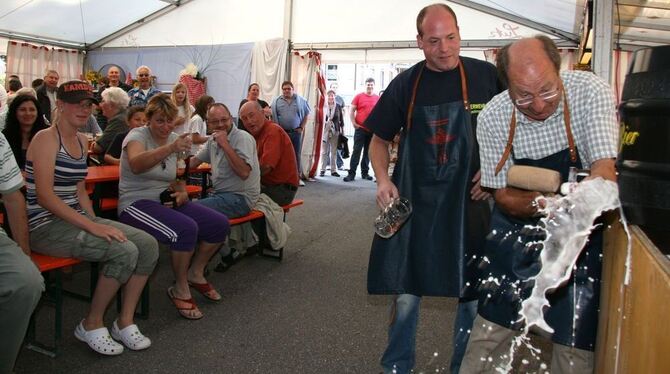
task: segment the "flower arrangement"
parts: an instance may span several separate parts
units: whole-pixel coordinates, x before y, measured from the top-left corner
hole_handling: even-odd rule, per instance
[[[85,78],[89,83],[95,87],[96,87],[102,77],[100,73],[98,71],[92,70],[88,70],[85,74]]]
[[[193,63],[190,63],[186,65],[184,69],[180,71],[179,75],[182,76],[186,75],[198,80],[202,81],[203,79],[202,75],[197,66]]]

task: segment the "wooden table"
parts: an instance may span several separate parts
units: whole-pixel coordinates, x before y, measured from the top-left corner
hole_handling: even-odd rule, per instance
[[[111,182],[118,181],[120,176],[120,171],[118,165],[106,165],[102,166],[92,166],[88,167],[88,174],[85,179],[86,184],[94,184],[106,182]]]
[[[118,165],[106,165],[102,166],[92,166],[88,167],[88,174],[85,179],[86,184],[93,184],[105,182],[109,182],[118,181],[120,177],[120,169]],[[208,173],[211,171],[211,167],[208,165],[204,165],[189,171],[192,173]],[[183,173],[183,168],[179,171]]]
[[[117,165],[105,165],[101,166],[92,166],[88,167],[88,173],[85,179],[87,190],[91,193],[93,206],[96,214],[100,214],[103,210],[102,203],[102,187],[104,183],[118,182],[120,178],[120,167]],[[203,173],[200,194],[201,198],[206,197],[207,180],[207,176],[211,169],[210,164],[204,164],[197,168],[191,169],[192,173]],[[183,173],[183,168],[178,172]]]

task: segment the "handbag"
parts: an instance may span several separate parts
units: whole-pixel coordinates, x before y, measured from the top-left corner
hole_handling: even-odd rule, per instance
[[[169,187],[160,193],[159,198],[162,205],[167,206],[165,207],[173,208],[177,207],[177,203],[175,198],[170,195],[176,191]],[[181,176],[177,175],[176,181],[188,181],[189,173],[189,165],[191,156],[187,156],[185,160],[185,168],[184,172]]]
[[[350,154],[348,144],[348,138],[344,135],[341,132],[338,137],[338,144],[337,149],[341,151],[341,156],[344,160],[345,159],[350,157]]]

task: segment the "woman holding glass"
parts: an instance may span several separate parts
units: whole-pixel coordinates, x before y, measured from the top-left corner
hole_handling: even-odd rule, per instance
[[[174,104],[167,95],[159,94],[150,99],[145,109],[149,125],[131,130],[124,140],[120,168],[119,199],[119,221],[148,232],[160,242],[170,246],[172,266],[176,280],[175,285],[167,289],[168,294],[181,316],[187,319],[198,319],[203,317],[191,295],[189,285],[211,301],[219,301],[222,297],[204,277],[204,269],[210,258],[223,243],[230,230],[227,216],[207,207],[189,202],[184,181],[176,180],[178,153],[189,151],[192,144],[188,133],[179,136],[173,132],[178,111]],[[166,199],[172,201],[173,208],[163,205]]]

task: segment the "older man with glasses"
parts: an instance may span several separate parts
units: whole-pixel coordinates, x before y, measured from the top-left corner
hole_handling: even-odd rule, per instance
[[[610,87],[601,79],[591,72],[571,71],[560,72],[560,55],[554,43],[548,37],[538,36],[520,40],[501,49],[497,63],[501,78],[508,83],[509,90],[494,97],[480,114],[477,136],[480,146],[481,170],[481,185],[493,192],[495,204],[491,220],[491,233],[487,238],[485,253],[489,261],[483,272],[489,278],[501,282],[480,293],[478,315],[474,323],[461,371],[468,373],[492,372],[511,364],[509,352],[514,336],[523,326],[519,314],[521,301],[529,297],[532,278],[540,269],[539,251],[529,246],[543,241],[543,237],[524,228],[538,226],[540,203],[533,203],[542,193],[507,186],[507,172],[512,165],[533,166],[558,171],[565,183],[571,167],[590,170],[591,177],[615,181],[615,158],[617,154],[618,128],[614,96]],[[591,231],[588,242],[576,262],[570,279],[548,295],[549,306],[544,312],[544,318],[552,330],[553,351],[551,373],[591,373],[598,321],[603,227]]]
[[[233,124],[232,117],[227,107],[220,103],[214,103],[207,112],[207,126],[212,135],[200,152],[191,159],[190,165],[194,167],[204,162],[211,163],[212,167],[213,193],[208,197],[197,201],[198,203],[219,211],[229,218],[234,218],[247,215],[256,204],[260,191],[260,171],[255,139],[247,132],[239,129]]]
[[[147,66],[144,65],[137,68],[136,73],[139,85],[127,92],[130,99],[129,106],[138,106],[145,107],[151,97],[159,93],[159,90],[152,86],[151,81],[151,75],[152,77],[151,69]]]

